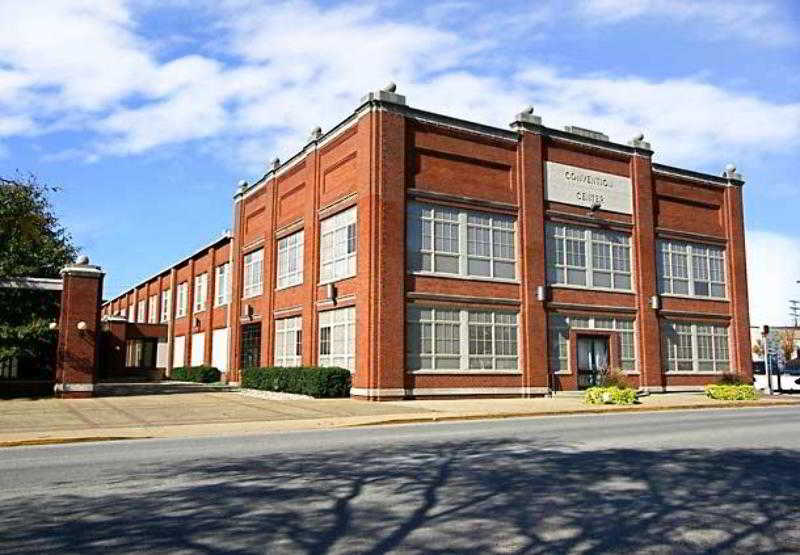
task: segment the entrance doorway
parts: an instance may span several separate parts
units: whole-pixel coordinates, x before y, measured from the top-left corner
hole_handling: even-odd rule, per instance
[[[583,336],[579,335],[577,338],[577,370],[578,384],[579,390],[598,385],[599,373],[607,371],[609,364],[609,338],[606,336]]]

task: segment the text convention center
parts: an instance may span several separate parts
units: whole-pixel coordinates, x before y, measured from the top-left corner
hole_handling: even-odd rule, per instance
[[[167,332],[128,339],[119,351],[119,371],[150,367],[168,375],[173,367],[207,364],[221,369],[227,382],[239,383],[242,369],[259,366],[340,366],[352,370],[352,397],[371,399],[456,396],[529,396],[586,388],[602,369],[620,369],[634,386],[653,392],[695,390],[729,372],[750,379],[751,367],[741,177],[731,164],[718,176],[652,163],[650,145],[640,134],[625,144],[611,142],[605,134],[576,127],[549,129],[529,107],[504,129],[414,109],[391,86],[367,95],[354,113],[326,133],[316,128],[304,148],[286,162],[273,161],[267,173],[253,185],[242,181],[234,197],[234,230],[102,306],[106,324],[163,328]]]

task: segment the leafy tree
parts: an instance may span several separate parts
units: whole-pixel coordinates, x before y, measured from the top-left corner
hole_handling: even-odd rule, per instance
[[[51,194],[59,188],[40,183],[34,175],[18,175],[11,178],[0,177],[0,282],[21,277],[58,278],[60,269],[75,259],[77,251],[69,234],[58,221],[50,200]],[[60,294],[56,292],[0,287],[0,361],[14,357],[51,357],[54,350],[55,334],[48,329],[48,324],[57,319],[59,314]]]

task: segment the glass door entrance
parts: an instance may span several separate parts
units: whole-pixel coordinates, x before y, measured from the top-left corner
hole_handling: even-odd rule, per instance
[[[609,360],[609,341],[608,337],[587,336],[577,336],[577,369],[578,385],[579,389],[584,389],[598,384],[599,373],[607,371]]]

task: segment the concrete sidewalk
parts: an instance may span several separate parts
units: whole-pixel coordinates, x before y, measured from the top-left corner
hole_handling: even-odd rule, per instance
[[[589,406],[577,397],[514,399],[425,400],[375,403],[348,399],[329,399],[275,400],[254,398],[235,392],[208,392],[170,395],[127,396],[69,400],[46,399],[0,401],[0,446],[86,440],[245,434],[249,433],[417,422],[627,411],[764,406],[800,405],[800,396],[766,397],[758,401],[730,402],[714,401],[700,394],[663,394],[641,398],[641,404],[630,406]]]

